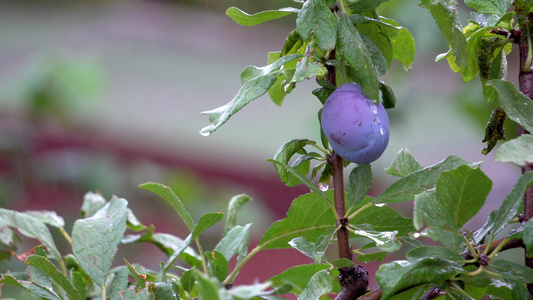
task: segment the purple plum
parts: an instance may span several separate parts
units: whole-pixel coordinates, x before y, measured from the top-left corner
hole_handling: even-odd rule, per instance
[[[389,137],[389,122],[387,113],[382,104],[376,105],[363,94],[360,85],[353,83],[345,83],[331,94],[326,101],[323,108],[321,118],[322,127],[325,134],[334,151],[346,160],[359,164],[365,164],[373,162],[380,157],[388,145]]]

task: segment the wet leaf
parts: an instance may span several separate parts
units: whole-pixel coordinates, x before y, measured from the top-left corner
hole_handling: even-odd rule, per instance
[[[391,175],[395,176],[404,177],[421,169],[423,169],[423,167],[412,155],[407,149],[401,149],[397,154],[395,159],[389,168],[384,170]]]
[[[81,296],[64,274],[59,271],[54,264],[50,262],[47,258],[37,255],[30,255],[26,261],[26,264],[33,266],[39,269],[55,282],[66,292],[70,299],[82,299]]]
[[[420,259],[396,261],[381,265],[375,276],[382,289],[383,293],[381,299],[388,299],[397,292],[406,289],[420,285],[430,283],[438,285],[443,285],[445,281],[463,272],[461,265],[453,261],[435,257],[428,257]]]
[[[533,163],[533,135],[529,134],[524,134],[515,139],[506,142],[501,145],[496,154],[495,160],[502,162],[511,162],[520,166],[523,167],[530,163]]]
[[[336,45],[337,33],[337,20],[335,16],[327,5],[325,0],[308,0],[303,5],[298,15],[296,22],[297,29],[299,34],[305,41],[310,42],[315,39],[318,43],[320,49],[326,51],[334,49]]]
[[[254,26],[264,22],[284,17],[293,13],[298,13],[299,11],[298,9],[290,7],[281,8],[276,10],[272,10],[262,11],[251,15],[247,13],[236,7],[231,7],[227,9],[226,14],[231,18],[237,23],[241,25],[248,26]]]
[[[364,95],[376,103],[379,102],[379,81],[377,77],[376,69],[371,58],[371,54],[356,28],[347,16],[344,14],[340,16],[337,49],[338,53],[341,59],[345,61],[350,73],[353,75],[356,82],[361,85]]]
[[[309,241],[314,242],[322,235],[327,236],[329,230],[336,228],[334,214],[330,205],[323,197],[315,193],[309,193],[301,196],[293,200],[285,219],[277,221],[268,229],[261,239],[258,245],[261,249],[275,249],[290,248],[289,242],[296,237],[301,237],[305,238]],[[332,190],[325,193],[332,197]]]
[[[487,85],[493,86],[497,92],[498,96],[498,100],[502,103],[502,107],[510,119],[521,125],[530,132],[533,132],[533,102],[529,98],[519,91],[513,83],[503,80],[495,79],[487,82]]]
[[[448,157],[443,161],[410,174],[402,178],[393,184],[388,188],[373,201],[376,203],[393,203],[413,200],[415,195],[427,190],[434,188],[437,181],[443,171],[452,170],[457,168],[462,165],[467,165],[471,167],[476,167],[481,163],[477,162],[468,162],[459,157],[453,155]]]
[[[115,253],[117,247],[121,240],[126,228],[127,201],[125,199],[114,197],[91,217],[77,220],[74,224],[72,232],[72,247],[74,255],[83,269],[100,288],[105,284]]]
[[[303,292],[299,295],[298,299],[305,300],[319,300],[321,296],[327,294],[332,290],[333,286],[333,282],[331,274],[326,270],[321,270],[314,274],[311,278],[309,282]]]

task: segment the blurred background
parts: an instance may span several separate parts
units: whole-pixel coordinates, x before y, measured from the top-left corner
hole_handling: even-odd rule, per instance
[[[256,1],[242,0],[157,1],[153,0],[61,1],[0,1],[0,207],[17,210],[53,210],[66,219],[68,233],[77,217],[84,193],[99,190],[108,200],[113,194],[127,199],[139,220],[146,225],[154,224],[157,232],[165,232],[185,237],[186,229],[167,203],[137,186],[145,182],[156,181],[169,185],[183,201],[196,220],[205,212],[226,211],[228,200],[235,194],[246,193],[255,199],[240,214],[242,223],[253,222],[252,233],[256,243],[272,221],[284,217],[292,199],[308,191],[304,186],[289,188],[281,184],[272,164],[265,162],[287,141],[298,137],[319,140],[318,110],[321,104],[310,92],[317,86],[313,80],[299,84],[279,108],[267,96],[255,100],[209,137],[203,137],[197,132],[209,122],[200,112],[224,105],[233,98],[240,87],[240,72],[249,65],[263,66],[267,64],[267,52],[280,50],[287,34],[294,28],[295,15],[251,27],[241,27],[224,14],[227,7],[236,6],[250,13],[300,4],[287,0]],[[483,100],[479,80],[463,83],[459,75],[452,72],[445,61],[435,64],[434,56],[447,51],[447,45],[427,10],[417,6],[417,0],[388,1],[379,9],[382,15],[395,19],[414,34],[417,51],[412,70],[407,73],[397,61],[384,79],[396,92],[397,107],[389,111],[392,138],[384,155],[372,165],[375,182],[371,192],[374,196],[396,180],[384,172],[400,149],[406,148],[425,166],[433,164],[452,154],[474,161],[484,161],[482,168],[494,182],[493,190],[479,218],[467,224],[468,229],[478,229],[491,211],[497,208],[520,174],[519,167],[494,162],[494,154],[481,155],[484,126],[492,109]],[[292,265],[312,262],[295,250],[276,250],[258,254],[241,273],[237,282],[246,283],[267,279]],[[153,245],[127,245],[116,255],[157,270],[166,257]],[[201,237],[203,241],[214,246],[221,229],[215,228]],[[516,81],[516,52],[509,60],[510,80]],[[0,272],[18,267],[23,268],[22,263],[1,261]],[[469,16],[467,7],[459,7],[464,25]],[[369,265],[371,273],[378,265]]]

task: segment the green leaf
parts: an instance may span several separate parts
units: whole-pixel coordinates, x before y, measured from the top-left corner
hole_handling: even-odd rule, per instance
[[[116,272],[116,273],[110,288],[110,296],[111,300],[122,300],[121,294],[120,293],[128,288],[128,281],[129,271],[127,268],[123,268]]]
[[[388,39],[384,36],[378,34],[368,35],[360,28],[358,28],[360,32],[360,36],[365,44],[369,52],[370,57],[378,75],[384,75],[388,69],[389,66],[392,59],[392,48]],[[365,25],[361,25],[362,28]]]
[[[294,29],[294,30],[290,32],[286,38],[284,45],[281,51],[280,56],[283,56],[294,53],[297,53],[304,54],[299,51],[303,51],[305,43],[303,41],[297,29]],[[271,63],[270,60],[269,63]]]
[[[0,228],[10,227],[15,228],[23,235],[29,238],[35,239],[41,242],[54,257],[56,260],[62,260],[61,255],[56,246],[49,230],[45,224],[29,214],[17,212],[16,211],[0,208]]]
[[[376,203],[390,203],[403,202],[413,200],[415,195],[427,190],[434,188],[437,181],[443,171],[452,170],[457,168],[462,165],[467,165],[471,167],[476,167],[481,163],[474,163],[466,161],[454,155],[448,157],[443,161],[410,174],[402,178],[393,184],[388,188],[373,201]]]
[[[499,274],[508,275],[518,278],[521,281],[525,283],[533,283],[533,270],[526,266],[522,264],[515,263],[510,261],[502,260],[498,260],[491,262],[491,267],[496,270]]]
[[[347,211],[351,211],[351,209],[361,201],[367,194],[370,190],[372,185],[372,173],[370,164],[359,164],[350,172],[347,191],[347,195],[348,207]]]
[[[396,103],[396,98],[394,93],[392,89],[389,85],[382,81],[379,81],[380,85],[379,85],[381,93],[382,93],[382,102],[383,106],[387,109],[394,108]]]
[[[467,46],[466,39],[462,31],[462,27],[459,21],[457,11],[455,5],[449,5],[440,1],[436,3],[427,3],[422,1],[420,5],[428,9],[435,20],[441,32],[449,44],[452,50],[453,56],[455,56],[455,63],[461,68],[467,68],[469,56]]]
[[[131,289],[126,290],[122,292],[121,299],[122,300],[149,300],[150,298],[147,288],[145,288],[137,292]]]
[[[81,272],[75,271],[74,270],[71,274],[71,278],[72,284],[79,293],[81,299],[86,299],[87,297],[86,288],[87,290],[87,283],[84,277]],[[118,298],[113,298],[113,293],[110,293],[111,299],[112,300],[114,300]],[[117,278],[118,277],[115,277],[114,283],[117,279]],[[113,285],[110,290],[113,291]],[[124,285],[124,289],[126,289],[126,285]],[[127,280],[124,282],[127,283]]]
[[[490,29],[489,27],[484,27],[477,30],[468,37],[467,42],[467,50],[468,54],[466,66],[459,66],[455,67],[454,64],[456,64],[457,58],[456,56],[448,56],[448,61],[453,70],[461,73],[463,81],[467,82],[471,80],[476,77],[479,73],[479,57],[478,53],[480,52],[482,44],[482,39]]]
[[[301,265],[292,267],[275,276],[268,279],[266,281],[271,282],[276,286],[282,286],[288,284],[292,285],[291,293],[295,293],[298,294],[302,292],[308,284],[311,279],[313,275],[322,270],[327,270],[330,266],[327,264],[309,264],[305,265]]]
[[[426,294],[428,290],[431,286],[429,285],[423,285],[415,287],[414,287],[396,294],[389,299],[398,300],[418,300],[423,299],[424,295]]]
[[[487,82],[487,85],[493,86],[497,92],[499,101],[502,103],[502,106],[508,117],[517,123],[521,125],[530,132],[533,132],[533,104],[531,100],[519,91],[517,89],[513,83],[503,80],[495,79]]]
[[[26,211],[24,213],[32,216],[37,219],[41,222],[48,225],[55,227],[64,227],[65,225],[64,219],[62,217],[58,216],[56,212],[52,211]]]
[[[128,271],[129,269],[129,274],[133,277],[136,282],[136,286],[137,288],[141,288],[145,287],[147,283],[147,279],[146,276],[142,276],[145,275],[137,271],[135,267],[129,263],[126,259],[123,260],[125,261]]]
[[[193,231],[193,239],[195,239],[202,233],[206,230],[214,225],[223,219],[224,214],[221,212],[217,212],[215,213],[207,213],[201,216],[196,226]]]
[[[289,241],[289,245],[295,249],[299,251],[305,255],[311,258],[317,263],[327,261],[325,253],[333,237],[335,230],[330,230],[330,234],[326,235],[328,236],[321,235],[316,242],[311,242],[306,239],[302,237],[297,237]]]
[[[83,218],[92,216],[101,208],[105,205],[107,201],[103,198],[103,196],[97,193],[96,193],[89,192],[84,195],[83,202],[81,209],[81,215]]]
[[[164,233],[154,233],[154,229],[153,224],[144,234],[130,235],[125,236],[122,240],[121,244],[127,244],[141,242],[148,242],[153,244],[170,257],[178,248],[181,248],[184,241],[177,237],[170,234]],[[180,256],[187,263],[192,266],[197,266],[201,265],[201,257],[190,247],[185,248]]]
[[[242,194],[232,197],[229,203],[228,208],[227,217],[223,236],[225,236],[232,229],[236,226],[237,226],[237,220],[238,220],[237,216],[242,207],[248,202],[252,200],[252,198],[247,195],[243,194]]]
[[[422,259],[426,257],[433,257],[440,258],[460,263],[464,262],[464,258],[461,255],[446,247],[432,246],[421,246],[410,250],[406,255],[406,259],[411,260]]]
[[[493,229],[492,235],[495,235],[505,228],[516,215],[520,208],[522,207],[524,194],[530,185],[531,186],[533,183],[533,170],[525,173],[520,177],[515,185],[505,198],[497,212],[492,222],[486,225],[487,229]]]
[[[492,181],[478,168],[472,168],[466,165],[463,165],[453,170],[443,172],[437,181],[436,192],[437,200],[443,205],[446,210],[440,212],[445,214],[449,213],[453,218],[456,225],[460,228],[478,212],[484,204],[487,197],[492,187]]]
[[[313,192],[323,197],[329,201],[330,198],[322,191],[310,180],[307,177],[297,170],[280,161],[275,160],[271,159],[267,159],[268,162],[272,162],[275,166],[284,168],[298,179],[303,183]]]
[[[73,253],[83,269],[100,288],[105,284],[115,253],[117,247],[121,240],[126,228],[126,216],[127,200],[114,197],[91,217],[77,220],[74,224],[72,232],[72,245]]]
[[[495,160],[502,162],[511,162],[523,167],[529,163],[533,163],[533,135],[529,134],[524,134],[515,139],[509,141],[502,144],[498,150],[496,154]]]
[[[399,32],[395,37],[391,38],[391,43],[393,50],[393,58],[400,62],[406,70],[410,70],[414,61],[415,53],[415,42],[413,37],[409,30],[403,27],[402,27]]]
[[[193,289],[195,285],[196,279],[196,274],[193,268],[184,272],[181,277],[180,282],[184,290],[188,293],[190,293]]]
[[[268,74],[267,75],[259,76],[249,80],[242,86],[237,94],[228,104],[209,111],[202,112],[201,114],[209,116],[209,120],[211,124],[201,129],[200,133],[205,136],[206,136],[213,132],[221,126],[233,115],[253,100],[257,99],[268,91],[271,86],[275,83],[277,78],[276,75]]]
[[[347,0],[348,6],[353,10],[356,12],[367,12],[375,10],[377,7],[383,3],[389,1],[387,0]]]
[[[375,276],[382,289],[382,300],[388,299],[397,292],[403,290],[420,285],[431,283],[438,285],[443,285],[445,281],[463,272],[462,266],[453,261],[435,257],[429,257],[420,259],[405,261],[396,261],[381,265]]]
[[[397,154],[395,159],[389,168],[385,169],[386,172],[391,175],[400,177],[404,177],[421,169],[423,169],[423,167],[412,155],[407,149],[401,149]]]
[[[455,221],[454,217],[447,209],[437,198],[435,190],[431,190],[417,195],[415,196],[414,219],[414,223],[417,230],[423,229],[424,223],[430,228],[427,231],[427,235],[441,244],[446,246],[454,251],[460,251],[460,247],[463,240],[463,235],[459,232],[459,228]]]
[[[409,233],[415,231],[412,220],[401,215],[392,208],[385,205],[374,205],[367,208],[350,220],[350,224],[361,226],[365,224],[371,225],[374,230],[386,232],[397,231],[397,236],[408,236]],[[367,204],[372,201],[372,197],[367,197],[354,208],[357,209]]]
[[[310,280],[303,292],[299,295],[298,299],[307,300],[319,300],[321,296],[327,294],[332,290],[333,286],[333,282],[331,274],[326,270],[321,270],[313,275]]]
[[[524,225],[523,234],[523,241],[525,245],[527,253],[527,257],[533,257],[533,220],[529,219]]]
[[[258,283],[251,285],[241,285],[233,287],[229,290],[229,293],[234,297],[238,299],[251,299],[258,296],[263,295],[265,290],[270,286],[270,282],[266,282],[264,283]]]
[[[342,14],[340,18],[337,46],[337,50],[340,57],[348,67],[350,72],[354,77],[356,82],[361,85],[364,95],[375,102],[379,102],[379,82],[376,70],[372,61],[370,52],[355,26],[345,14]]]
[[[496,278],[491,278],[491,284],[487,287],[487,291],[486,293],[490,295],[496,296],[502,299],[513,299],[512,292],[513,286],[510,284],[500,279]]]
[[[286,64],[302,57],[302,55],[298,54],[292,54],[280,57],[279,56],[273,53],[268,56],[269,65],[263,67],[249,66],[242,71],[241,76],[241,83],[243,84],[254,79],[262,77],[269,75],[279,75],[279,69]],[[272,62],[270,61],[275,60]]]
[[[147,229],[147,227],[140,222],[136,217],[131,209],[128,208],[127,211],[127,225],[128,229],[139,232]]]
[[[223,254],[228,262],[234,255],[238,254],[238,263],[242,260],[247,253],[250,242],[250,236],[249,229],[252,224],[248,224],[244,226],[236,226],[231,229],[226,236],[224,236],[216,246],[214,250],[219,252]]]
[[[231,18],[237,23],[241,25],[248,26],[254,26],[264,22],[276,19],[281,18],[290,14],[299,12],[299,10],[295,8],[289,7],[281,8],[277,10],[269,10],[250,15],[236,7],[231,7],[227,9],[226,14]]]
[[[345,267],[355,267],[355,266],[354,262],[346,258],[340,258],[342,259],[338,259],[332,262],[332,265],[337,269],[339,269]]]
[[[355,227],[353,233],[353,234],[371,239],[376,245],[380,249],[387,252],[392,252],[396,251],[400,249],[401,245],[396,239],[397,231],[373,231]]]
[[[178,213],[187,226],[191,232],[196,226],[192,218],[181,201],[168,186],[153,182],[149,182],[141,185],[140,184],[140,188],[150,191],[158,195],[170,203]]]
[[[218,222],[223,218],[223,213],[218,212],[216,213],[207,213],[201,216],[197,224],[192,231],[192,232],[176,249],[169,258],[163,267],[167,271],[177,258],[181,256],[184,251],[189,247],[190,243],[202,234],[206,230]]]
[[[220,283],[216,278],[210,277],[203,274],[196,270],[196,276],[198,283],[198,291],[200,300],[222,300],[231,299],[226,290]]]
[[[483,14],[494,14],[500,16],[504,15],[509,7],[510,7],[513,1],[511,0],[488,0],[490,1],[484,0],[464,0],[465,4],[471,8],[475,9],[478,13]]]
[[[334,49],[336,45],[337,33],[337,21],[335,16],[327,5],[325,0],[307,0],[303,5],[297,17],[296,24],[298,32],[303,39],[308,42],[316,40],[320,49],[327,51]]]
[[[355,258],[359,261],[363,263],[369,263],[375,260],[375,261],[379,262],[383,260],[387,256],[387,252],[377,252],[375,253],[358,253],[358,256]]]
[[[29,265],[33,266],[41,270],[47,275],[63,289],[68,295],[70,299],[82,299],[79,293],[74,287],[64,274],[59,271],[54,264],[53,264],[46,258],[42,256],[36,255],[30,255],[27,259],[25,263]]]
[[[155,282],[150,284],[149,283],[148,289],[150,293],[154,300],[176,300],[178,299],[174,293],[174,292],[170,284],[163,282]]]
[[[296,66],[295,72],[291,78],[290,83],[295,83],[300,82],[313,77],[321,77],[325,76],[328,72],[325,66],[320,61],[316,61],[313,57],[312,52],[315,50],[311,48],[315,43],[309,43],[306,49],[306,54],[303,58],[299,60]]]
[[[15,279],[13,276],[6,274],[1,274],[0,284],[9,286],[13,286],[25,289],[32,294],[36,295],[45,299],[58,300],[63,300],[54,290],[44,287],[42,287],[32,282],[20,280]]]
[[[301,184],[302,180],[301,181],[299,177],[306,176],[309,171],[309,164],[301,164],[297,166],[294,163],[292,166],[301,176],[297,176],[290,171],[289,169],[285,168],[283,164],[287,165],[293,156],[298,153],[301,154],[307,154],[307,152],[304,148],[305,146],[314,144],[316,142],[306,139],[295,139],[286,143],[278,150],[274,156],[273,160],[283,163],[282,165],[274,164],[282,182],[289,186],[295,186]]]
[[[277,77],[277,78],[275,83],[268,89],[268,93],[271,99],[276,105],[281,106],[283,102],[284,98],[287,93],[284,91],[283,86],[286,81],[285,76],[282,74]],[[282,53],[280,52],[269,52],[268,55],[268,63],[269,65],[275,62],[281,57]]]
[[[277,221],[268,229],[261,239],[258,245],[261,249],[273,249],[290,248],[289,241],[296,237],[303,237],[310,241],[317,241],[321,235],[328,235],[329,230],[336,228],[336,222],[332,208],[328,202],[322,197],[314,193],[306,194],[294,199],[288,211],[285,219]],[[332,190],[325,193],[332,196]]]
[[[223,254],[217,251],[208,251],[204,254],[207,260],[208,268],[208,274],[213,277],[216,277],[219,281],[223,281],[227,277],[228,273],[228,262]]]

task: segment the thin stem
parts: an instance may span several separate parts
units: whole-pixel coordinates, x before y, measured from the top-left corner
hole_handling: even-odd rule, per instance
[[[245,264],[256,254],[263,248],[259,246],[258,246],[253,249],[248,254],[234,269],[226,278],[222,283],[224,286],[232,283],[237,275]]]
[[[471,277],[477,276],[477,275],[481,274],[484,270],[485,269],[484,266],[480,266],[479,268],[474,271],[470,272],[466,272],[466,276],[467,275]]]
[[[466,241],[465,241],[470,251],[476,260],[478,259],[478,255],[477,251],[473,248],[472,244],[465,238]]]
[[[63,227],[58,227],[58,228],[60,232],[64,237],[66,239],[70,246],[72,246],[72,240],[68,233],[66,231]]]
[[[369,202],[357,210],[349,216],[347,217],[350,221],[352,219],[363,211],[370,207],[374,205],[374,203],[373,202]]]
[[[512,240],[512,238],[506,238],[488,255],[489,259],[493,259],[503,248],[504,246]]]
[[[106,285],[105,282],[102,286],[102,298],[103,300],[107,299],[106,294]]]
[[[333,151],[328,158],[328,162],[332,168],[332,173],[334,190],[335,208],[336,212],[340,219],[337,225],[340,225],[337,235],[339,251],[339,258],[346,258],[352,261],[352,253],[350,249],[349,236],[349,232],[346,228],[347,222],[345,219],[346,208],[345,210],[344,184],[343,173],[344,166],[343,165],[343,158],[338,155]]]
[[[197,237],[195,240],[198,250],[199,253],[201,258],[202,264],[202,266],[204,273],[207,273],[207,265],[204,253],[199,240]]]
[[[483,253],[484,255],[488,255],[491,247],[492,241],[493,243],[494,237],[492,233],[491,233],[489,241],[487,244],[487,247],[484,249]]]

